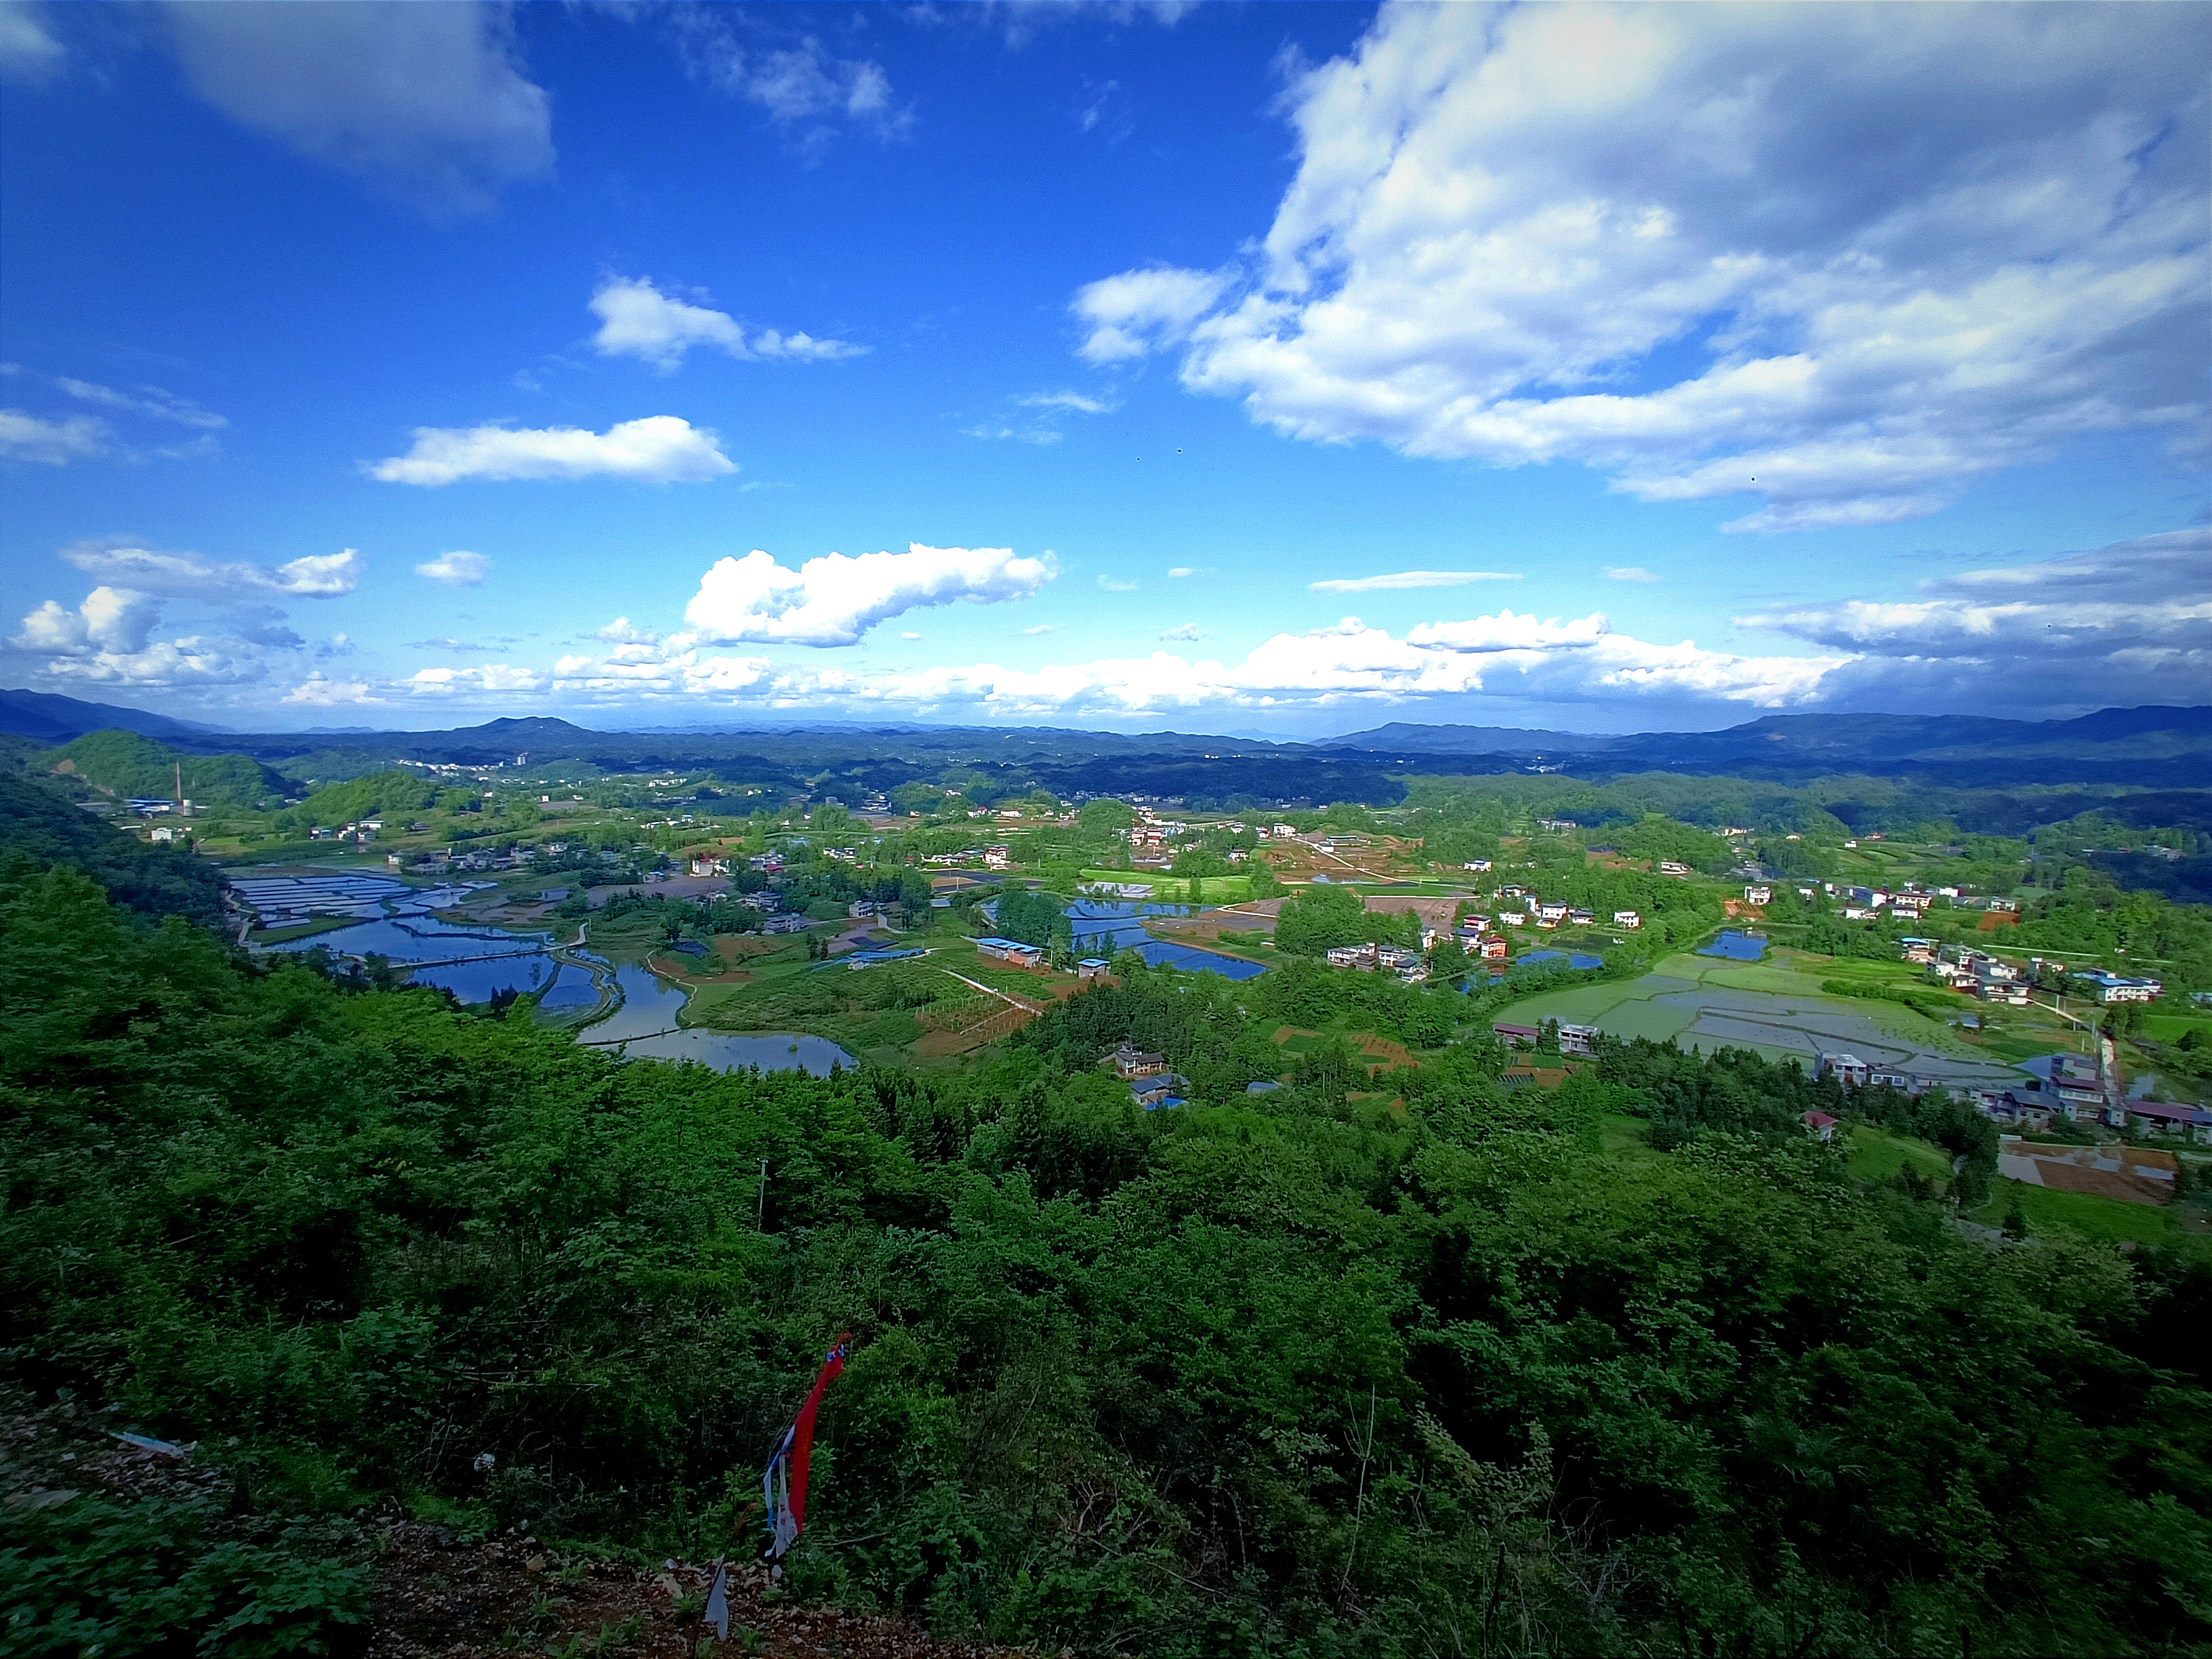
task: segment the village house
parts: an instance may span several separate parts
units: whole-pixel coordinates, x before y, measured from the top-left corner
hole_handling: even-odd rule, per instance
[[[1085,981],[1094,980],[1103,976],[1110,971],[1110,963],[1106,958],[1085,958],[1078,962],[1076,969],[1079,980]]]
[[[979,954],[1027,969],[1032,969],[1046,965],[1047,953],[1040,947],[1022,942],[994,936],[978,938],[975,943]]]
[[[1747,884],[1743,890],[1745,903],[1754,906],[1765,906],[1771,902],[1772,891],[1771,887],[1763,884]]]
[[[1641,925],[1640,914],[1632,908],[1613,912],[1613,921],[1614,926],[1631,931],[1639,929]]]
[[[1595,1052],[1595,1043],[1599,1033],[1596,1027],[1561,1022],[1558,1027],[1559,1050],[1563,1055],[1591,1056]]]
[[[1819,1141],[1828,1142],[1832,1140],[1838,1120],[1827,1114],[1816,1110],[1809,1110],[1801,1115],[1801,1120],[1808,1133]]]
[[[1333,947],[1325,951],[1325,960],[1330,967],[1370,970],[1376,965],[1377,946],[1370,943],[1358,945]]]
[[[1476,872],[1489,872],[1492,867],[1492,860],[1486,859],[1478,859],[1464,862],[1462,868],[1468,871]]]
[[[1845,1052],[1832,1053],[1824,1052],[1818,1056],[1815,1076],[1819,1078],[1832,1078],[1849,1086],[1863,1087],[1869,1084],[1872,1070],[1871,1066],[1854,1054]]]
[[[1540,1037],[1540,1030],[1536,1027],[1512,1023],[1498,1022],[1492,1024],[1493,1034],[1510,1048],[1534,1048]]]
[[[1157,1075],[1166,1071],[1165,1057],[1157,1053],[1139,1050],[1127,1042],[1119,1045],[1104,1057],[1103,1063],[1108,1066],[1122,1079],[1130,1080]]]
[[[2079,994],[2093,994],[2100,1004],[2148,1003],[2163,994],[2163,982],[2154,979],[2124,977],[2102,969],[2072,974],[2069,982]]]
[[[1005,870],[1011,866],[1010,848],[1004,845],[994,845],[984,848],[984,862],[987,869]]]
[[[1663,875],[1676,877],[1688,877],[1691,872],[1689,866],[1677,861],[1662,860],[1657,866],[1658,872]]]

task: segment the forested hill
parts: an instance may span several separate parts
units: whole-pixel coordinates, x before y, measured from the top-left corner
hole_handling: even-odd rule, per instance
[[[854,1333],[853,1361],[823,1406],[809,1510],[785,1586],[794,1597],[907,1610],[939,1632],[1099,1655],[2191,1654],[2212,1644],[2212,1408],[2201,1335],[2212,1301],[2203,1262],[2046,1234],[2012,1243],[1958,1226],[1938,1182],[1859,1181],[1796,1115],[1850,1106],[1837,1088],[1747,1054],[1615,1045],[1555,1091],[1511,1087],[1486,1039],[1371,1082],[1349,1053],[1313,1048],[1276,1091],[1147,1115],[1096,1063],[1118,1041],[1153,1047],[1194,1079],[1235,1078],[1323,970],[1288,966],[1251,986],[1138,969],[1061,1004],[974,1073],[732,1074],[608,1058],[527,1019],[461,1012],[440,993],[343,990],[301,961],[250,966],[187,922],[137,923],[83,873],[0,863],[0,1386],[198,1448],[204,1484],[136,1496],[82,1474],[0,1511],[0,1593],[12,1652],[329,1652],[357,1629],[385,1522],[409,1510],[465,1540],[512,1528],[580,1575],[590,1550],[655,1565],[755,1548],[759,1464],[835,1333]],[[544,1617],[502,1632],[474,1624],[465,1586],[411,1583],[470,1650],[612,1651],[622,1638],[558,1632],[563,1580],[548,1571]],[[1988,1126],[1960,1109],[1871,1095],[1861,1106],[1984,1167]]]
[[[147,845],[92,817],[52,791],[21,777],[0,774],[0,881],[20,882],[54,864],[69,864],[94,876],[118,904],[151,920],[173,915],[207,927],[221,926],[221,874],[216,866],[182,848]]]

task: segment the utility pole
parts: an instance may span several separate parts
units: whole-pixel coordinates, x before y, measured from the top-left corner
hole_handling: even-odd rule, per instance
[[[765,1185],[768,1174],[769,1160],[763,1157],[760,1162],[758,1199],[757,1207],[757,1231],[764,1231]]]

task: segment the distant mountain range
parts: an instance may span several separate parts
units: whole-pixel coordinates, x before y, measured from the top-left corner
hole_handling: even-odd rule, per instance
[[[122,707],[85,702],[63,696],[22,690],[0,690],[0,735],[27,737],[58,744],[95,731],[120,729],[163,739],[204,737],[222,733],[222,728]]]
[[[2184,790],[2212,788],[2212,707],[2115,708],[2069,720],[2036,721],[1954,715],[1808,714],[1765,716],[1723,731],[1613,735],[1401,722],[1312,744],[1163,732],[1126,735],[1049,727],[971,727],[816,722],[728,731],[596,732],[556,717],[505,718],[438,732],[336,729],[267,734],[240,733],[125,708],[27,691],[0,691],[0,732],[57,744],[101,729],[130,729],[194,754],[238,753],[295,771],[340,776],[401,759],[472,765],[574,758],[614,773],[701,768],[765,785],[795,785],[827,777],[881,789],[957,764],[1016,770],[1057,791],[1262,799],[1399,799],[1408,774],[1486,775],[1545,769],[1601,781],[1642,771],[1786,781],[1844,774],[1928,780],[1962,787],[2112,784]]]

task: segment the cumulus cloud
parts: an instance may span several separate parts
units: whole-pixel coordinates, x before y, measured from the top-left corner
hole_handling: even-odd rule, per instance
[[[2199,527],[2147,537],[2037,563],[1991,568],[1923,581],[1917,599],[1899,601],[1850,600],[1788,606],[1738,619],[1745,626],[1769,629],[1858,657],[1844,684],[1854,696],[1892,701],[1926,698],[1986,707],[2019,697],[2039,708],[2066,703],[2091,706],[2200,701],[2212,678],[2212,529]]]
[[[99,583],[73,610],[49,599],[27,614],[8,648],[40,659],[39,671],[51,679],[104,685],[157,687],[246,684],[265,678],[267,653],[300,651],[307,642],[283,622],[285,613],[267,602],[273,599],[331,599],[354,592],[363,564],[357,550],[299,558],[277,566],[216,561],[198,554],[167,552],[125,545],[84,544],[64,550],[62,556]],[[153,638],[166,607],[173,600],[218,607],[214,629],[165,641]]]
[[[420,670],[401,684],[401,689],[417,696],[446,696],[465,691],[496,693],[522,692],[538,693],[548,689],[548,678],[538,671],[502,664],[465,667],[436,667]]]
[[[1194,623],[1188,623],[1164,631],[1158,637],[1164,641],[1189,641],[1206,637],[1205,631]]]
[[[196,92],[232,118],[365,181],[440,220],[488,212],[504,185],[550,174],[554,162],[548,94],[522,72],[507,9],[467,0],[425,6],[409,0],[352,0],[343,5],[291,3],[234,6],[173,1],[166,8],[178,55]]]
[[[188,428],[207,430],[224,428],[228,423],[226,418],[155,386],[143,385],[134,393],[126,393],[107,386],[63,376],[55,382],[61,389],[79,400],[173,422]]]
[[[410,453],[369,465],[369,475],[381,481],[435,487],[465,480],[577,479],[605,477],[653,483],[710,480],[738,470],[721,451],[717,434],[673,416],[658,416],[615,424],[604,434],[576,428],[514,428],[493,424],[465,428],[416,428]]]
[[[489,573],[492,562],[487,556],[468,550],[455,550],[441,554],[414,567],[417,574],[434,582],[451,586],[472,586],[481,585]]]
[[[1210,311],[1231,285],[1231,274],[1162,267],[1131,270],[1091,283],[1079,290],[1070,307],[1086,331],[1077,349],[1089,362],[1105,364],[1142,356],[1164,343],[1187,336],[1193,325]]]
[[[1187,387],[1243,399],[1255,419],[1310,441],[1382,441],[1414,456],[1588,463],[1646,501],[1764,498],[1727,528],[1755,532],[1887,522],[1936,510],[1993,470],[2044,459],[2075,434],[2142,428],[2205,443],[2200,344],[2207,325],[2208,100],[2200,66],[2212,49],[2212,15],[2197,8],[1485,7],[1386,6],[1352,53],[1297,74],[1285,96],[1301,161],[1264,241],[1237,273],[1146,268],[1091,283],[1074,296],[1085,358],[1104,362],[1177,348]]]
[[[100,581],[146,594],[218,603],[234,603],[272,598],[325,599],[344,596],[356,590],[366,562],[358,550],[346,549],[336,554],[303,556],[273,567],[240,562],[219,562],[192,552],[169,552],[132,546],[93,543],[64,549],[62,557]]]
[[[902,555],[885,551],[853,557],[835,553],[807,561],[794,572],[757,549],[743,558],[724,557],[706,573],[684,615],[698,640],[711,643],[758,641],[823,647],[854,644],[868,629],[909,610],[959,601],[988,604],[1032,598],[1057,573],[1051,556],[1018,557],[1007,549],[935,548],[915,543]]]
[[[1342,593],[1395,590],[1449,587],[1483,581],[1522,580],[1519,573],[1412,570],[1359,578],[1317,580],[1308,585],[1310,592]]]
[[[41,659],[40,670],[50,680],[103,685],[153,687],[237,684],[260,678],[265,672],[256,646],[245,639],[192,636],[157,642],[150,636],[160,618],[161,601],[150,594],[103,586],[95,588],[73,610],[48,599],[24,617],[20,633],[7,641],[9,649]]]
[[[836,340],[817,339],[805,333],[764,329],[748,337],[743,326],[729,314],[663,294],[650,279],[607,278],[594,293],[588,307],[602,321],[592,343],[602,356],[632,355],[668,374],[677,368],[694,345],[711,346],[737,358],[807,362],[834,361],[861,355],[867,348]]]
[[[653,631],[635,628],[625,616],[597,631],[596,639],[611,643],[654,646],[660,642],[661,635]]]
[[[1157,651],[1146,657],[1017,670],[989,663],[875,676],[835,689],[847,701],[968,710],[1012,716],[1109,715],[1207,708],[1328,707],[1353,702],[1387,702],[1480,693],[1562,701],[1644,700],[1717,702],[1757,708],[1795,707],[1819,700],[1824,678],[1846,659],[1834,657],[1749,657],[1704,650],[1688,640],[1670,647],[1611,633],[1603,617],[1545,621],[1505,615],[1439,625],[1426,644],[1346,618],[1333,627],[1271,638],[1234,665]],[[1446,636],[1490,642],[1480,650],[1443,642]],[[779,690],[789,696],[797,688],[787,678]]]
[[[368,683],[362,681],[333,680],[317,672],[291,689],[282,700],[286,704],[314,707],[331,707],[373,704],[383,701],[373,694]]]

